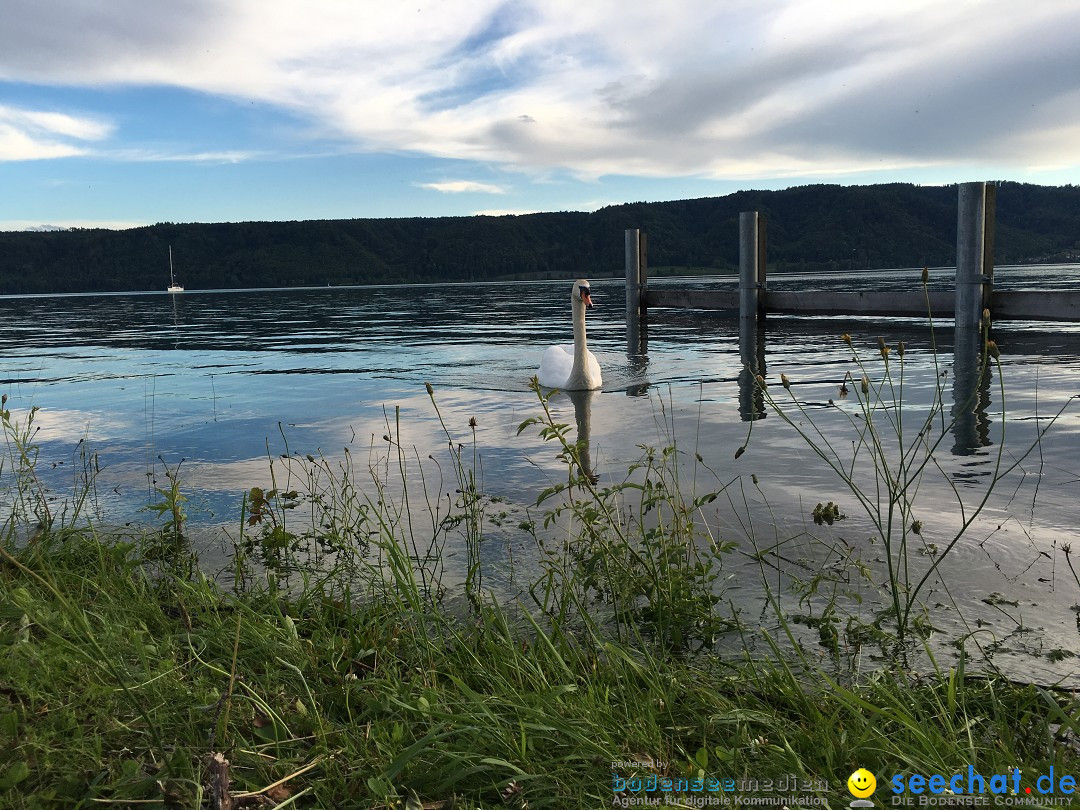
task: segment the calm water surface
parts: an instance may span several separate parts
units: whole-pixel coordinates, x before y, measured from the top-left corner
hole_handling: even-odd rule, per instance
[[[252,486],[269,486],[268,459],[284,452],[340,454],[343,448],[383,448],[386,433],[424,458],[447,444],[423,384],[432,383],[442,416],[455,439],[471,444],[473,417],[487,494],[504,498],[512,518],[524,514],[542,488],[562,475],[554,450],[517,425],[540,410],[527,385],[547,344],[571,341],[569,282],[489,284],[0,298],[0,388],[15,413],[39,405],[41,463],[54,487],[71,489],[82,446],[98,454],[100,468],[94,505],[101,521],[151,521],[144,508],[165,465],[180,465],[191,518],[210,557],[220,553],[222,533],[239,527],[241,494]],[[743,378],[738,319],[719,313],[656,310],[641,345],[628,346],[622,282],[598,279],[588,320],[589,344],[603,366],[604,390],[587,397],[592,460],[601,479],[621,480],[643,445],[677,444],[691,460],[696,451],[716,474],[711,480],[699,469],[700,487],[732,481],[740,494],[713,516],[726,533],[746,544],[737,515],[773,515],[781,530],[806,560],[822,562],[825,543],[850,545],[869,561],[881,558],[852,499],[812,452],[776,414],[760,415]],[[1003,667],[1047,681],[1074,676],[1075,660],[1051,661],[1051,650],[1079,650],[1075,606],[1080,594],[1061,548],[1074,539],[1080,515],[1080,409],[1067,409],[1044,441],[1007,478],[945,566],[946,575],[929,596],[936,624],[954,635],[980,618],[984,643],[1004,642],[995,660]],[[927,541],[943,545],[962,518],[957,502],[977,503],[996,464],[1004,424],[1006,466],[1016,463],[1050,417],[1080,391],[1080,324],[995,323],[1004,363],[1004,404],[996,375],[983,387],[981,402],[937,450],[942,471],[926,477],[918,495]],[[780,396],[779,373],[786,373],[803,411],[794,415],[805,430],[815,424],[838,450],[850,453],[857,402],[838,391],[847,374],[861,375],[840,335],[849,332],[875,380],[882,374],[876,338],[907,343],[902,410],[910,425],[922,420],[939,387],[952,409],[952,324],[924,319],[770,318],[760,340],[768,379]],[[769,278],[775,289],[918,288],[920,270],[890,273]],[[1080,288],[1080,267],[997,268],[995,282],[1003,289]],[[520,542],[515,519],[492,529],[491,564],[497,568]],[[838,501],[852,519],[825,532],[808,520],[816,502]],[[734,563],[729,588],[751,603],[761,584]],[[655,280],[654,285],[732,285],[732,279]],[[575,422],[574,403],[557,396],[552,405],[560,418]],[[949,287],[951,272],[933,273],[932,286]]]

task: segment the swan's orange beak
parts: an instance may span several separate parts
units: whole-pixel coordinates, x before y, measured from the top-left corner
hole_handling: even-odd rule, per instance
[[[586,289],[580,289],[580,295],[581,299],[587,308],[593,308],[590,291]]]

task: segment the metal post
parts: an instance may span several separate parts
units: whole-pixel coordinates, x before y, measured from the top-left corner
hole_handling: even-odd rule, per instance
[[[960,184],[958,189],[957,261],[955,300],[955,323],[957,329],[978,328],[984,309],[989,307],[992,295],[995,188],[982,182]]]
[[[984,200],[984,233],[983,274],[985,281],[983,288],[983,309],[990,309],[993,297],[993,286],[995,247],[996,215],[996,186],[992,184],[986,184]]]
[[[761,250],[761,235],[759,231],[759,215],[756,211],[740,213],[740,279],[739,286],[740,318],[748,318],[757,320],[760,314],[762,301],[761,294],[762,285],[758,278],[763,277]]]
[[[767,287],[766,270],[767,244],[767,219],[758,212],[758,223],[757,280],[760,290],[764,291]],[[759,296],[759,315],[764,316],[764,296]]]
[[[627,229],[624,234],[625,252],[626,296],[626,315],[628,328],[639,321],[641,312],[641,242],[639,229]]]
[[[639,301],[638,303],[640,316],[643,320],[647,318],[648,312],[648,234],[644,231],[640,231],[639,236],[639,258],[638,263]]]

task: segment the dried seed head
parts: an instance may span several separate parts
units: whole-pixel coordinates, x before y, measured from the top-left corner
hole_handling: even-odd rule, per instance
[[[924,267],[921,274],[922,284],[925,285],[928,283],[928,267]]]
[[[766,388],[766,383],[764,377],[760,374],[755,377],[756,384],[762,388]]]
[[[469,427],[475,429],[478,425],[477,419],[474,417],[470,417],[469,422]]]
[[[868,377],[864,374],[861,379],[861,390],[864,395],[869,394],[870,384]]]
[[[786,374],[781,373],[781,380],[782,384],[785,389],[790,389],[790,381]]]
[[[512,781],[500,793],[503,802],[508,804],[515,800],[521,803],[524,803],[522,795],[523,791],[523,787],[520,782]]]
[[[427,392],[429,396],[433,396],[433,389],[432,385],[428,382],[425,382],[425,387]]]
[[[904,358],[906,347],[906,345],[903,341],[899,341],[897,347],[897,351],[900,358]]]
[[[738,459],[746,450],[746,445],[739,447],[735,453],[735,459]]]
[[[1000,359],[1001,354],[998,346],[995,341],[991,340],[987,342],[987,349],[991,357],[995,359],[995,360]]]
[[[844,333],[841,338],[843,342],[850,346],[852,345],[852,340],[850,334]]]
[[[914,520],[911,526],[911,531],[917,535],[921,535],[922,525],[923,527],[922,521],[918,520]]]

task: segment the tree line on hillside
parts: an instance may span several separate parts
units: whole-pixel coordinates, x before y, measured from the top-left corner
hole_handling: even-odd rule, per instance
[[[905,183],[865,186],[812,185],[779,191],[744,191],[722,197],[655,203],[632,203],[607,207],[591,213],[565,212],[532,215],[197,224],[164,223],[130,230],[78,229],[68,231],[0,233],[0,294],[163,290],[168,280],[168,247],[173,247],[178,280],[189,289],[212,289],[487,280],[518,278],[619,275],[623,267],[623,230],[640,227],[648,234],[650,267],[731,269],[738,265],[738,218],[740,211],[759,210],[767,219],[769,268],[806,271],[952,265],[955,261],[957,187],[922,187]],[[1080,260],[1080,186],[1049,187],[1008,182],[998,183],[995,258],[998,264]]]

